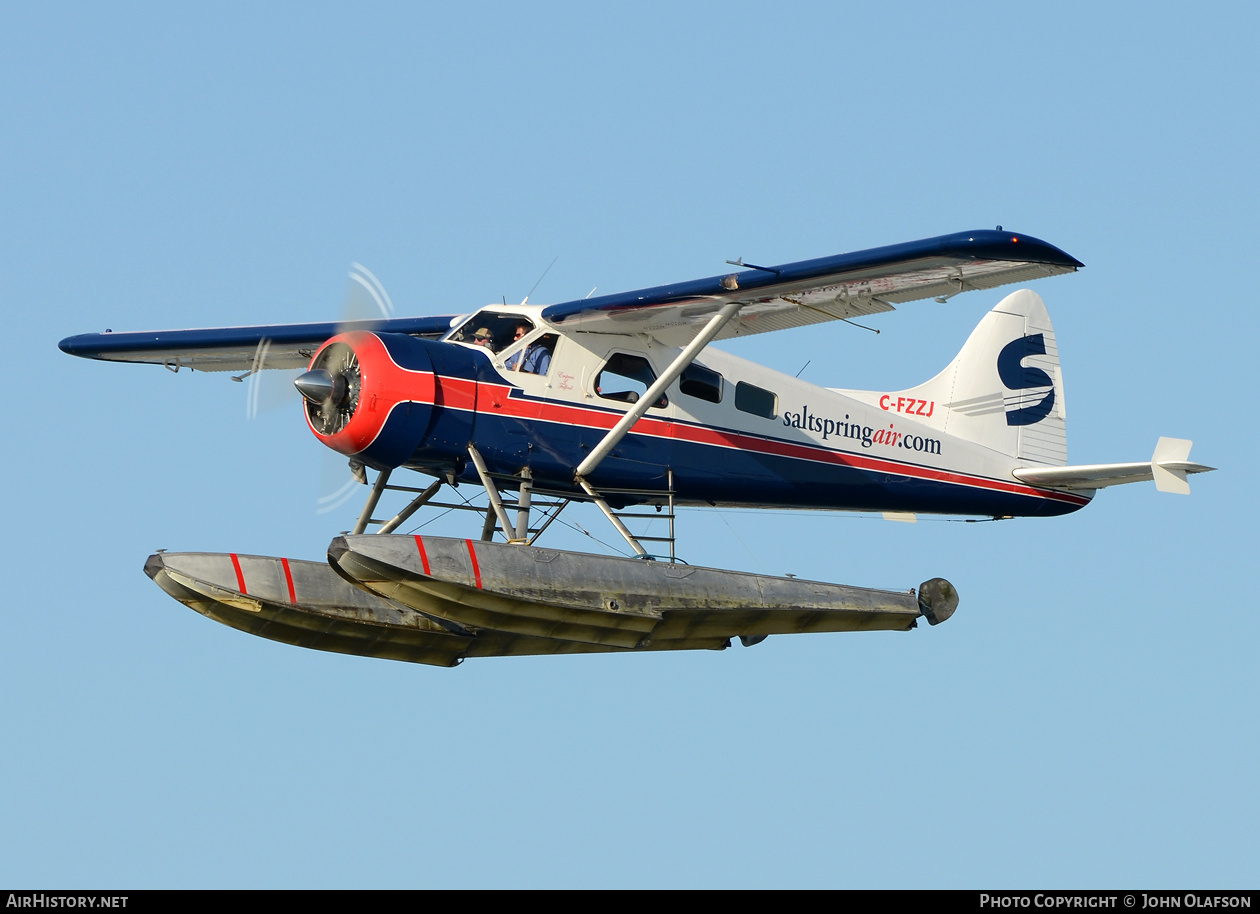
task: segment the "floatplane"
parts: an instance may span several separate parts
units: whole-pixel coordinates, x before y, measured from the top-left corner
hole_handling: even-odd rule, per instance
[[[674,510],[685,506],[882,512],[893,519],[934,513],[989,518],[1060,516],[1083,508],[1102,487],[1151,479],[1162,492],[1189,493],[1187,475],[1213,469],[1189,460],[1191,441],[1161,437],[1146,462],[1068,466],[1063,382],[1054,330],[1041,297],[1026,287],[1006,296],[982,319],[952,362],[920,386],[898,391],[822,388],[711,347],[714,342],[833,321],[854,321],[901,305],[1072,273],[1084,265],[1047,242],[998,227],[776,266],[729,261],[732,269],[709,278],[554,304],[489,305],[471,313],[371,321],[78,335],[59,344],[73,356],[246,376],[273,369],[296,369],[306,423],[319,442],[344,456],[369,493],[354,530],[332,539],[325,562],[237,554],[157,553],[144,569],[168,594],[212,619],[255,635],[311,648],[446,666],[485,656],[726,648],[736,637],[749,646],[772,634],[915,629],[919,617],[938,625],[956,611],[958,592],[941,577],[898,592],[687,565],[675,555]],[[548,549],[537,540],[573,501],[595,504],[631,550],[633,558]],[[438,501],[441,491],[464,485],[484,491],[480,536],[464,539],[397,532],[421,509],[461,507]],[[669,536],[636,535],[629,527],[643,513],[668,520]],[[374,517],[386,491],[404,492],[411,499],[393,516]],[[414,471],[423,485],[400,485],[398,470]]]

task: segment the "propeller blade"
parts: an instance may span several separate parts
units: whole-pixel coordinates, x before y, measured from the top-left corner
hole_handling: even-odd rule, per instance
[[[344,302],[342,324],[349,324],[354,322],[373,321],[392,318],[395,312],[393,303],[380,280],[364,266],[358,263],[352,263],[349,273],[350,282]]]
[[[316,513],[321,515],[335,511],[351,499],[363,494],[367,491],[359,480],[348,471],[345,459],[341,454],[326,449],[321,463],[320,484],[320,494],[316,501]]]
[[[292,382],[301,369],[272,369],[267,362],[271,351],[271,340],[264,339],[258,344],[247,380],[248,384],[246,408],[247,419],[254,420],[259,414],[273,411],[296,402]]]

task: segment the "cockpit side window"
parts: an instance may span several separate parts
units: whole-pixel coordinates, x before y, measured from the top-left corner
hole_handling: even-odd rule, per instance
[[[523,316],[484,311],[475,315],[447,337],[447,341],[462,342],[482,346],[496,353],[504,349],[534,330],[533,322]]]
[[[624,353],[613,353],[595,379],[595,393],[602,398],[633,404],[639,400],[656,379],[656,375],[647,360],[643,357]],[[663,408],[669,404],[667,398],[663,395],[651,406],[655,408]]]

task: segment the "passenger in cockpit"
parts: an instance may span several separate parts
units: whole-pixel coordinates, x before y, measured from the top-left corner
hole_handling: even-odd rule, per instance
[[[506,360],[505,367],[511,371],[521,371],[534,374],[546,375],[549,369],[551,358],[551,353],[547,345],[549,337],[543,337],[528,346],[523,350],[515,353]],[[525,337],[532,329],[528,324],[522,323],[517,326],[514,339],[518,341]]]

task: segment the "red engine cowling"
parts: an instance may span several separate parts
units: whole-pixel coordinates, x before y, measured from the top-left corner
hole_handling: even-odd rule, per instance
[[[305,413],[309,428],[322,443],[344,455],[356,457],[378,468],[399,466],[419,447],[432,417],[437,385],[425,342],[408,336],[357,331],[338,334],[324,343],[311,360],[308,371],[294,382],[305,398]]]

